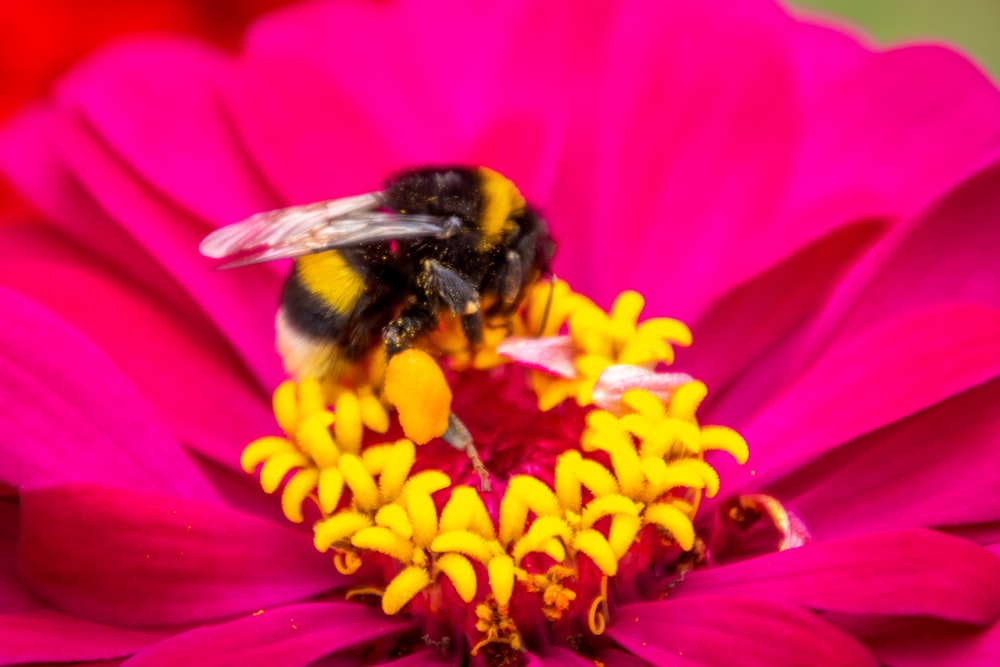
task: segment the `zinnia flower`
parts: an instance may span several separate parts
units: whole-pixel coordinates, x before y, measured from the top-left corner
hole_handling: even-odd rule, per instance
[[[430,15],[420,3],[317,3],[285,10],[257,23],[238,58],[189,41],[147,39],[108,47],[62,81],[51,102],[26,112],[0,134],[0,166],[49,222],[1,229],[3,411],[0,663],[9,664],[125,660],[130,664],[420,664],[433,660],[489,664],[850,665],[988,664],[1000,654],[1000,420],[995,408],[1000,387],[1000,227],[1000,94],[968,61],[938,46],[874,52],[842,32],[795,20],[767,2],[749,0],[720,7],[647,3],[582,10],[569,3],[518,3],[485,10],[457,2]],[[553,268],[583,302],[553,288],[554,330],[544,339],[499,345],[516,363],[447,369],[453,407],[474,433],[496,489],[481,493],[466,457],[438,440],[416,448],[368,395],[322,398],[308,382],[286,386],[273,347],[273,318],[283,267],[270,265],[214,273],[195,250],[206,232],[261,210],[371,191],[401,166],[436,163],[486,165],[511,178],[546,217],[560,246]]]

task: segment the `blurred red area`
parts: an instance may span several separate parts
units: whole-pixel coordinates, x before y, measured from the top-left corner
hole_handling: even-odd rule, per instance
[[[224,49],[237,50],[245,27],[257,16],[282,5],[291,4],[290,0],[149,0],[139,3],[128,0],[30,0],[0,0],[0,125],[19,109],[33,100],[44,97],[58,77],[103,43],[122,35],[147,32],[180,33],[198,36]],[[0,175],[0,219],[30,210]]]

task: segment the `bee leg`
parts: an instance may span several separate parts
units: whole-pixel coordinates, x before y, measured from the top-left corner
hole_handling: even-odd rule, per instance
[[[433,311],[427,304],[418,304],[410,306],[403,310],[383,331],[383,339],[386,346],[386,355],[388,359],[404,349],[408,348],[415,338],[432,330],[436,326],[437,320]]]
[[[456,449],[465,452],[472,464],[473,468],[480,478],[482,492],[489,492],[491,488],[488,471],[480,458],[472,437],[468,430],[454,413],[450,413],[447,430],[441,437],[450,445]]]
[[[418,279],[418,285],[430,302],[447,308],[453,313],[461,317],[463,330],[471,345],[477,345],[482,341],[483,335],[482,317],[480,311],[480,295],[475,285],[452,269],[433,259],[426,259],[423,264],[423,268]]]

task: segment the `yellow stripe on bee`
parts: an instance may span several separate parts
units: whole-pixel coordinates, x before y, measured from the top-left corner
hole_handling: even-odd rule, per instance
[[[525,201],[514,184],[493,170],[479,166],[478,172],[483,203],[480,219],[480,227],[481,237],[478,250],[486,251],[498,244],[505,234],[513,228],[511,217],[524,209]]]
[[[298,272],[303,284],[310,292],[319,297],[337,313],[349,313],[366,289],[364,278],[352,267],[338,251],[332,250],[302,256],[297,259],[296,264]]]

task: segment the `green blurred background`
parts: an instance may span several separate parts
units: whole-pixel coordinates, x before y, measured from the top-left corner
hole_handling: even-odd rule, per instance
[[[919,40],[946,41],[957,46],[984,66],[996,81],[1000,81],[1000,0],[786,0],[787,4],[803,13],[818,14],[840,18],[864,27],[878,44],[888,45]]]

